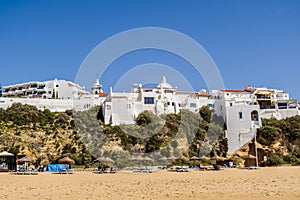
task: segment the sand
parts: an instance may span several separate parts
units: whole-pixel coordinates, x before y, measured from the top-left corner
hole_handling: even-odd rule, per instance
[[[271,168],[267,167],[256,170],[228,169],[220,171],[203,171],[179,172],[156,171],[151,174],[146,174],[123,171],[113,174],[94,174],[91,172],[76,172],[73,174],[60,174],[41,173],[38,175],[13,175],[5,173],[0,173],[0,181],[1,185],[0,192],[0,199],[103,199],[151,199],[155,200],[164,199],[263,199],[284,199],[289,200],[296,199],[300,199],[300,167],[275,167]]]

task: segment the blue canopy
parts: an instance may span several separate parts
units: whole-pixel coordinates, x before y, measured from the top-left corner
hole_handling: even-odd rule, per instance
[[[47,168],[46,169],[47,172],[58,172],[62,170],[68,169],[69,167],[69,165],[67,164],[48,164]]]

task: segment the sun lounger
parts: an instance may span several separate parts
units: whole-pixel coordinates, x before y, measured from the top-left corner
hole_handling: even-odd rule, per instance
[[[188,172],[191,170],[187,167],[176,167],[176,172]]]
[[[12,172],[9,174],[16,175],[38,175],[38,172],[34,170],[27,170],[23,171]]]
[[[135,168],[134,167],[133,172],[149,173],[152,173],[153,171],[153,169],[151,168]]]
[[[212,170],[216,170],[216,171],[220,170],[224,170],[224,169],[220,167],[222,166],[215,164],[214,164]]]
[[[74,172],[74,170],[72,169],[61,169],[60,171],[59,169],[59,174],[73,174]]]
[[[260,169],[256,166],[247,166],[241,169],[255,170]]]

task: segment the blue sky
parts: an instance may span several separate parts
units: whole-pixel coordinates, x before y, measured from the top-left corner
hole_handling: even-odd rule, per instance
[[[222,76],[226,88],[235,89],[242,89],[248,84],[260,87],[264,86],[281,89],[288,91],[291,97],[300,100],[299,79],[300,55],[300,1],[277,1],[279,0],[261,1],[190,1],[162,0],[116,1],[92,1],[60,0],[22,1],[0,0],[0,84],[6,85],[35,80],[46,80],[56,78],[74,81],[81,64],[88,54],[102,41],[120,32],[135,28],[146,27],[162,27],[175,30],[187,35],[195,40],[204,47],[216,64]],[[152,50],[140,51],[123,56],[112,65],[101,79],[107,93],[110,86],[114,86],[118,80],[126,71],[135,66],[151,62],[174,67],[191,81],[194,91],[206,87],[205,83],[196,76],[185,61],[169,53]],[[90,76],[91,81],[95,81],[97,74]],[[174,85],[178,85],[179,83],[170,82]]]

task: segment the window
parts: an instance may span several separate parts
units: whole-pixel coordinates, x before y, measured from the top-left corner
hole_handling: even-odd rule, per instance
[[[196,103],[190,103],[190,107],[192,108],[196,108]]]
[[[258,121],[258,112],[255,110],[251,112],[251,120],[254,121]]]
[[[210,104],[210,103],[206,105],[210,108],[214,108],[214,104]]]
[[[172,106],[175,106],[175,102],[172,102]]]
[[[240,112],[237,114],[239,115],[239,119],[243,119],[243,114],[244,113]]]
[[[144,104],[154,104],[154,97],[145,97],[144,100]]]
[[[152,92],[152,90],[150,89],[146,89],[145,92]]]
[[[107,105],[107,110],[111,110],[111,105]]]
[[[233,105],[232,101],[231,103],[230,101],[230,107],[234,106]]]
[[[167,102],[168,107],[170,104],[170,102]]]

